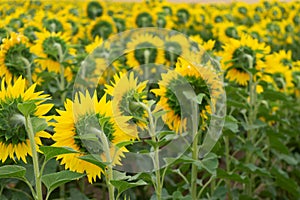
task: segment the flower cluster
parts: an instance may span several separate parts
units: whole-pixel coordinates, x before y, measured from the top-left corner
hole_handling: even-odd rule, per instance
[[[67,148],[69,152],[54,155],[64,168],[73,172],[86,173],[89,183],[97,182],[103,174],[109,174],[110,167],[122,164],[122,158],[133,149],[130,145],[136,142],[140,144],[139,148],[145,148],[140,133],[148,130],[154,142],[156,136],[151,133],[158,117],[162,118],[161,132],[172,132],[175,136],[189,134],[195,127],[190,117],[191,112],[197,111],[196,129],[204,135],[209,129],[209,123],[218,107],[217,102],[225,85],[228,94],[230,126],[236,119],[242,121],[236,128],[242,133],[238,136],[244,142],[242,146],[254,143],[261,124],[268,126],[264,138],[271,138],[268,134],[276,127],[281,127],[276,116],[279,112],[281,96],[300,102],[300,2],[263,1],[251,4],[236,2],[228,4],[199,4],[173,3],[152,0],[139,3],[121,3],[102,1],[75,1],[69,4],[65,2],[31,1],[21,1],[0,3],[0,161],[4,164],[26,163],[34,158],[28,133],[33,131],[35,144],[38,154],[44,154],[42,146],[50,146],[54,148]],[[89,157],[92,155],[100,159],[104,167]],[[272,102],[265,99],[270,94],[277,94]],[[247,154],[245,159],[248,163],[253,161],[253,156]],[[264,156],[258,155],[259,159],[256,163],[266,162]],[[124,31],[125,35],[116,40],[116,35]],[[27,122],[28,118],[33,124],[32,131]],[[284,119],[295,115],[284,113]],[[219,77],[224,77],[224,86],[219,81]],[[133,31],[152,27],[147,31]],[[226,182],[234,181],[238,179],[233,177]],[[159,32],[163,29],[170,32]],[[263,184],[255,189],[266,186]],[[108,175],[105,179],[113,178]],[[180,193],[186,193],[184,189]]]

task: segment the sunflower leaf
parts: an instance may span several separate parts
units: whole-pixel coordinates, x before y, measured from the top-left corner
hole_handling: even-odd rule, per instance
[[[107,162],[103,162],[101,158],[98,154],[88,154],[90,155],[86,155],[78,157],[80,159],[86,161],[95,165],[99,167],[104,170],[105,168],[108,164]]]
[[[27,169],[21,166],[15,165],[6,165],[1,167],[0,168],[0,178],[22,178],[22,180],[25,176],[26,170]]]
[[[48,161],[53,158],[59,155],[73,153],[79,153],[73,149],[69,147],[62,147],[46,146],[41,146],[40,149],[44,154],[45,156],[45,160]]]
[[[17,106],[19,110],[24,116],[28,116],[34,112],[35,112],[36,108],[36,106],[34,102],[30,101],[29,102],[19,103]]]
[[[202,102],[203,98],[207,95],[203,93],[199,93],[198,95],[193,98],[193,102],[194,101],[200,105],[202,104]]]
[[[136,187],[138,186],[147,185],[147,183],[146,182],[142,180],[138,180],[137,182],[131,182],[120,180],[111,180],[111,184],[115,186],[117,189],[119,194],[120,194],[126,190],[130,188]]]
[[[44,130],[48,127],[48,125],[45,119],[41,118],[33,117],[32,119],[31,117],[31,122],[33,126],[33,130],[35,134],[36,133]]]
[[[126,141],[118,143],[115,145],[117,148],[121,148],[125,146],[130,145],[136,142],[134,141]]]
[[[42,176],[42,181],[45,185],[47,188],[49,193],[50,193],[55,189],[61,185],[62,185],[71,181],[79,179],[85,176],[84,174],[74,172],[65,170],[67,171],[62,171],[54,173],[49,174]]]

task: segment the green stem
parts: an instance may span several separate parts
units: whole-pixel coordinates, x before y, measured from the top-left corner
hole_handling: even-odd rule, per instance
[[[35,183],[36,197],[37,200],[43,200],[42,189],[41,179],[41,175],[39,170],[39,166],[38,155],[36,148],[36,144],[34,138],[35,134],[32,127],[31,120],[30,116],[26,116],[25,119],[25,123],[26,131],[27,131],[30,142],[31,149],[32,153],[33,166],[35,179]]]
[[[29,82],[30,86],[31,85],[33,84],[32,79],[31,69],[31,65],[27,58],[25,58],[21,56],[20,59],[24,62],[26,66],[26,70],[27,78]]]
[[[198,160],[199,156],[198,145],[199,139],[200,133],[199,135],[198,132],[198,120],[197,104],[194,102],[192,102],[194,108],[193,111],[194,111],[192,117],[193,131],[193,135],[192,152],[192,156],[193,160]],[[192,163],[191,182],[191,192],[192,198],[193,200],[197,200],[197,186],[198,170],[198,166],[194,163]],[[201,131],[202,130],[199,130],[199,134]]]
[[[150,52],[147,48],[144,52],[145,64],[145,68],[144,66],[145,70],[144,77],[146,81],[149,77],[149,68],[148,63],[149,65]]]
[[[164,176],[161,176],[160,172],[159,151],[159,146],[155,146],[154,151],[154,156],[153,160],[155,171],[155,177],[156,175],[155,184],[154,182],[155,186],[157,200],[161,200],[161,198]],[[158,141],[156,137],[156,134],[155,129],[156,131],[155,123],[153,119],[154,118],[152,114],[151,109],[143,103],[141,102],[138,103],[138,104],[145,109],[148,115],[149,119],[149,133],[153,142],[158,143]]]
[[[250,72],[248,72],[250,77],[249,84],[249,104],[250,106],[248,118],[248,126],[251,127],[253,126],[256,119],[257,113],[257,95],[256,88],[257,84],[258,83],[254,82],[254,78],[253,75],[250,70]],[[247,139],[247,140],[253,144],[255,144],[256,137],[257,133],[256,130],[251,128],[248,132]],[[247,186],[246,190],[248,195],[251,196],[252,196],[252,186],[253,174],[250,173],[250,182]],[[248,60],[250,69],[253,69],[253,60],[252,56],[246,54],[245,56]],[[246,163],[250,163],[252,159],[253,154],[254,153],[247,151],[246,156]]]
[[[64,59],[64,55],[61,45],[59,43],[55,43],[54,46],[54,48],[55,46],[58,52],[58,58],[60,66],[60,80],[59,89],[60,89],[62,93],[61,95],[61,99],[62,103],[64,103],[66,95],[65,88],[65,80],[64,75],[65,69],[62,63],[63,63]]]
[[[108,139],[104,133],[104,132],[99,130],[95,128],[93,128],[93,132],[94,131],[97,133],[101,140],[103,147],[104,153],[105,151],[106,162],[110,164],[107,165],[107,169],[105,171],[106,182],[108,189],[109,194],[109,198],[110,200],[114,200],[115,199],[114,194],[115,189],[113,185],[111,184],[111,180],[113,180],[113,169],[111,157],[110,152],[109,143]]]
[[[197,196],[197,199],[200,199],[201,195],[203,192],[211,182],[211,181],[215,179],[214,175],[213,177],[212,175],[209,180],[203,185]]]
[[[230,158],[230,153],[229,140],[228,136],[224,136],[225,149],[226,163],[226,170],[229,174],[230,172],[230,163],[231,165]],[[226,180],[226,182],[228,193],[228,199],[231,200],[232,198],[231,189],[230,180]]]

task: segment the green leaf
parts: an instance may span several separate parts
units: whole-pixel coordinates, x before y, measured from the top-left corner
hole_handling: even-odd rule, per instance
[[[285,190],[291,194],[296,198],[298,198],[300,195],[300,191],[299,186],[296,181],[290,178],[287,173],[283,172],[282,170],[275,167],[274,166],[271,170],[272,175],[274,175],[276,180],[276,184],[281,188],[284,190]]]
[[[27,169],[21,166],[15,165],[6,165],[1,167],[0,168],[0,178],[19,178],[23,179],[25,176],[26,170]]]
[[[70,191],[71,196],[70,194],[70,200],[89,200],[89,198],[78,190],[79,189],[71,188]]]
[[[237,133],[239,131],[238,128],[238,121],[232,116],[226,116],[225,118],[225,122],[224,127],[230,130],[234,133]]]
[[[202,103],[203,98],[206,96],[204,93],[199,93],[198,95],[193,98],[193,102],[194,100],[197,104],[201,105]]]
[[[120,194],[126,190],[129,190],[127,189],[131,188],[144,185],[148,185],[147,183],[142,180],[138,180],[137,182],[131,182],[120,180],[111,180],[111,184],[117,188],[119,194]]]
[[[217,155],[213,153],[211,153],[207,154],[201,161],[200,159],[200,163],[201,167],[202,167],[211,174],[214,175],[216,175],[216,170],[218,166],[218,164],[219,164]]]
[[[163,110],[161,111],[160,111],[153,113],[153,117],[155,117],[157,119],[162,116],[169,112],[170,111]]]
[[[95,154],[90,154],[82,156],[81,156],[78,158],[93,164],[99,167],[104,170],[105,168],[108,164],[107,162],[103,162],[100,156],[101,155]]]
[[[257,166],[251,163],[247,163],[249,164],[242,164],[241,163],[240,168],[245,170],[249,172],[251,172],[257,174],[261,176],[266,176],[271,177],[271,174],[264,168],[257,167]]]
[[[20,102],[17,106],[19,110],[24,116],[28,116],[33,113],[35,112],[36,108],[36,107],[35,103],[31,101],[26,101],[28,102],[21,103]]]
[[[59,172],[53,173],[42,176],[42,181],[45,185],[50,193],[55,189],[61,185],[62,185],[71,181],[79,179],[85,176],[84,174],[74,172],[70,171],[61,171]]]
[[[256,120],[253,125],[249,125],[245,123],[242,123],[242,124],[246,131],[249,131],[250,130],[262,128],[267,126],[267,124],[259,120]]]
[[[131,178],[131,176],[127,176],[125,172],[120,172],[116,170],[113,170],[113,180],[126,180],[130,178]]]
[[[44,154],[45,156],[45,160],[47,161],[59,155],[73,153],[79,153],[73,149],[69,147],[62,147],[46,146],[41,146],[40,149]]]
[[[31,121],[33,128],[34,133],[38,133],[37,132],[45,130],[48,126],[47,121],[46,123],[46,119],[39,118],[35,117],[31,118]]]
[[[126,141],[118,143],[115,145],[117,148],[121,148],[125,146],[130,145],[136,142],[134,141]]]
[[[227,172],[222,169],[217,169],[217,178],[230,180],[239,182],[243,183],[247,183],[248,182],[246,177],[238,174]]]
[[[275,101],[278,100],[286,101],[287,99],[287,98],[283,93],[276,91],[269,90],[265,90],[262,94],[264,99],[267,100]]]
[[[177,134],[173,131],[162,131],[157,133],[157,138],[160,140],[166,136],[169,135],[175,135]]]

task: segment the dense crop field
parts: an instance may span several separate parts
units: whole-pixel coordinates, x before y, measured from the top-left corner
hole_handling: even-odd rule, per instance
[[[140,3],[124,3],[96,1],[7,1],[0,4],[0,200],[59,199],[83,200],[88,199],[186,199],[299,199],[300,195],[300,31],[300,2],[261,1],[253,4],[238,2],[223,4],[199,4],[171,3],[163,1],[147,1]]]

